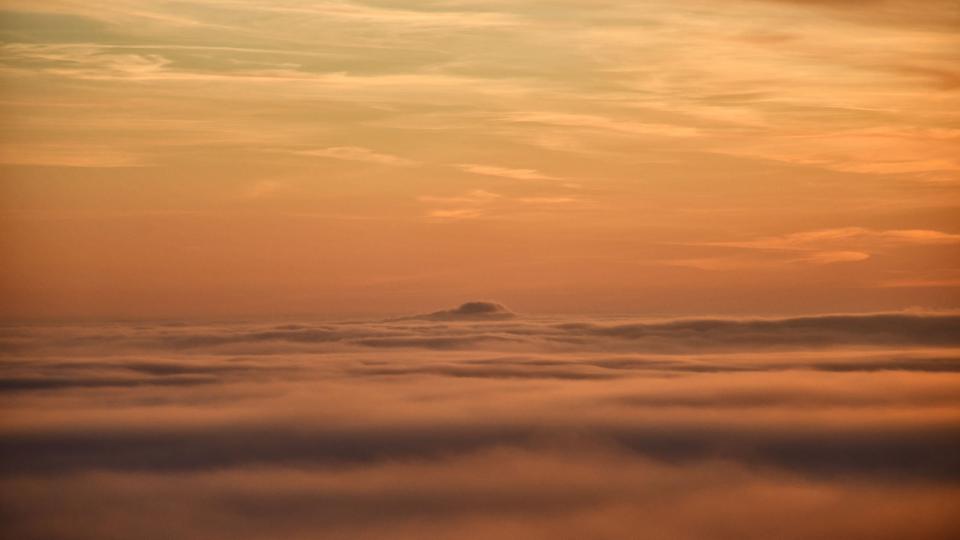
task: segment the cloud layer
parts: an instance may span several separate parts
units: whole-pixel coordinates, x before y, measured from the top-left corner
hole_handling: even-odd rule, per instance
[[[4,326],[0,396],[5,412],[0,434],[0,497],[5,534],[18,538],[316,538],[493,538],[502,536],[628,538],[643,530],[648,538],[804,538],[839,535],[849,538],[949,538],[960,526],[949,506],[959,494],[960,318],[953,314],[868,314],[776,319],[658,319],[517,317],[496,303],[470,303],[421,318],[376,322],[59,324]]]

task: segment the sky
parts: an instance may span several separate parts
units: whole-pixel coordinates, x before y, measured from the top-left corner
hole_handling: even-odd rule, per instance
[[[420,0],[182,0],[1,0],[0,5],[0,294],[4,319],[329,316],[423,312],[473,299],[497,300],[528,313],[775,314],[951,309],[960,307],[960,32],[960,5],[952,0]]]

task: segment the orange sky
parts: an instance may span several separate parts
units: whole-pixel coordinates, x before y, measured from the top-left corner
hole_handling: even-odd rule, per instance
[[[408,0],[350,1],[264,0],[2,0],[0,177],[0,295],[3,317],[208,317],[317,314],[327,316],[424,311],[476,298],[495,299],[524,312],[775,313],[960,308],[960,70],[960,7],[954,0],[643,0]]]

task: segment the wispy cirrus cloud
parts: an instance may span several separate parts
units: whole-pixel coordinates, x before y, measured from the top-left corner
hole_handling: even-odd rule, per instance
[[[885,288],[956,288],[960,287],[960,279],[956,278],[950,279],[926,279],[920,278],[918,279],[896,279],[881,281],[877,286]]]
[[[510,216],[516,216],[535,212],[551,214],[551,209],[582,206],[587,201],[577,197],[553,196],[508,196],[483,190],[472,190],[464,194],[452,196],[422,196],[417,198],[420,202],[433,205],[442,205],[446,208],[438,208],[427,211],[428,217],[441,220],[457,220],[482,218],[493,219],[500,219]]]
[[[140,2],[128,0],[94,0],[81,4],[67,0],[52,0],[41,5],[20,0],[11,0],[6,7],[10,9],[82,16],[114,24],[121,24],[136,21],[176,28],[215,27],[230,30],[241,29],[238,25],[215,23],[205,19],[213,14],[227,20],[246,17],[252,14],[288,16],[330,22],[384,25],[398,25],[410,28],[434,29],[439,28],[467,28],[509,26],[520,24],[519,19],[512,14],[493,11],[457,11],[453,9],[430,9],[422,10],[372,5],[357,1],[331,0],[312,2],[301,0],[285,0],[268,3],[246,0],[189,0],[174,8],[164,2],[149,0]]]
[[[511,179],[537,181],[561,181],[565,179],[559,177],[548,175],[534,169],[528,169],[510,168],[497,166],[477,164],[461,164],[456,166],[466,172],[481,175],[492,176]]]
[[[604,116],[589,114],[579,114],[564,112],[540,111],[521,111],[505,115],[504,120],[515,123],[525,123],[604,131],[629,135],[664,137],[698,137],[701,133],[698,128],[679,125],[649,123],[611,118]]]
[[[146,167],[156,165],[146,153],[101,145],[77,144],[50,144],[46,143],[30,144],[0,144],[0,163],[11,165],[24,165],[57,167],[100,168],[109,169],[113,168]]]
[[[890,307],[927,303],[934,295],[894,287],[866,292],[857,300],[823,291],[823,279],[847,291],[883,281],[947,283],[941,275],[927,275],[921,258],[949,266],[954,245],[949,238],[914,231],[953,233],[947,213],[957,204],[957,13],[950,0],[857,2],[744,0],[659,0],[479,1],[143,0],[10,0],[0,26],[4,87],[0,113],[6,119],[11,197],[17,216],[156,214],[174,192],[183,208],[215,216],[256,209],[273,225],[292,216],[335,216],[352,221],[367,250],[330,244],[335,265],[318,269],[295,224],[284,234],[285,262],[271,271],[319,276],[313,285],[283,276],[258,285],[298,300],[346,293],[338,275],[374,282],[380,270],[403,276],[405,261],[373,246],[394,246],[400,230],[431,268],[465,263],[446,260],[441,237],[419,232],[445,221],[473,220],[478,254],[466,272],[476,280],[507,282],[502,257],[551,277],[553,290],[530,293],[547,303],[603,287],[621,291],[661,282],[656,291],[608,295],[604,309],[621,309],[644,298],[674,294],[685,311],[704,277],[728,281],[726,310],[740,291],[758,309],[764,297],[752,280],[789,286],[797,298],[846,308],[858,301]],[[47,258],[27,233],[14,239],[22,253],[37,256],[9,272],[12,292],[39,309],[130,308],[128,299],[77,301],[146,266],[139,255],[95,264],[94,257]],[[299,184],[318,165],[351,175],[351,190],[334,187],[332,178],[314,178],[310,189],[257,205],[241,196],[266,199],[277,177]],[[223,297],[243,298],[251,283],[227,277],[222,294],[194,295],[177,305],[227,310]],[[788,234],[841,223],[872,224],[871,232],[819,240]],[[124,253],[126,231],[118,227],[68,249]],[[196,248],[258,269],[253,249],[236,256],[213,233]],[[517,220],[531,248],[497,250],[509,220]],[[751,279],[687,272],[662,265],[743,270]],[[46,226],[51,240],[93,229]],[[125,173],[142,179],[137,190],[113,189]],[[182,272],[198,291],[207,271]],[[185,252],[169,264],[186,269],[194,256]],[[66,276],[91,276],[83,293]],[[467,275],[434,287],[467,287]],[[167,291],[180,289],[173,277],[157,277]],[[524,287],[538,291],[542,280],[528,274]],[[271,291],[254,304],[284,301]],[[68,165],[70,171],[44,170],[43,164]],[[187,226],[183,220],[170,219],[169,232]],[[55,290],[80,295],[63,301]],[[14,222],[10,231],[35,231]]]
[[[825,265],[862,262],[872,258],[874,254],[908,246],[926,246],[930,247],[960,244],[960,235],[941,231],[921,229],[911,230],[876,230],[858,227],[831,228],[737,241],[706,242],[692,245],[707,248],[729,248],[744,253],[726,254],[667,259],[660,264],[708,270],[732,270],[773,268],[792,265]]]
[[[817,251],[825,246],[853,242],[869,242],[885,244],[908,244],[929,245],[952,244],[960,243],[960,234],[948,233],[943,231],[918,229],[912,230],[874,230],[858,227],[841,228],[816,230],[742,241],[726,242],[711,242],[704,245],[747,249],[801,251]]]
[[[720,271],[774,269],[787,266],[806,265],[827,265],[841,263],[850,263],[866,261],[872,257],[870,253],[859,251],[810,251],[798,256],[793,253],[788,256],[727,255],[702,257],[667,259],[659,262],[663,265],[682,267],[708,271]]]
[[[352,146],[341,146],[324,148],[292,151],[297,155],[335,159],[340,160],[365,162],[383,165],[401,167],[405,167],[417,165],[418,161],[390,154],[378,152],[368,148]]]
[[[466,220],[480,218],[484,216],[485,214],[483,210],[476,208],[455,208],[451,209],[436,209],[428,211],[427,216],[430,218],[441,220]]]
[[[429,203],[456,203],[481,204],[491,202],[502,198],[503,196],[499,194],[483,190],[472,190],[464,194],[455,196],[422,196],[418,197],[418,201]]]
[[[236,10],[313,17],[334,21],[397,26],[427,30],[439,28],[475,28],[508,27],[522,24],[522,19],[510,13],[491,11],[456,11],[456,4],[431,6],[435,9],[405,9],[401,7],[378,6],[359,2],[332,1],[314,2],[286,0],[281,2],[266,3],[254,1],[233,1],[224,5]]]

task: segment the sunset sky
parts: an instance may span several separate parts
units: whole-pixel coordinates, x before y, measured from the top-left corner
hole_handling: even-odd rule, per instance
[[[4,318],[323,316],[417,312],[475,299],[496,299],[523,313],[775,314],[960,308],[960,4],[953,0],[311,0],[2,0],[0,120],[0,293]]]
[[[960,538],[960,0],[0,0],[0,537],[23,540],[953,540]]]

